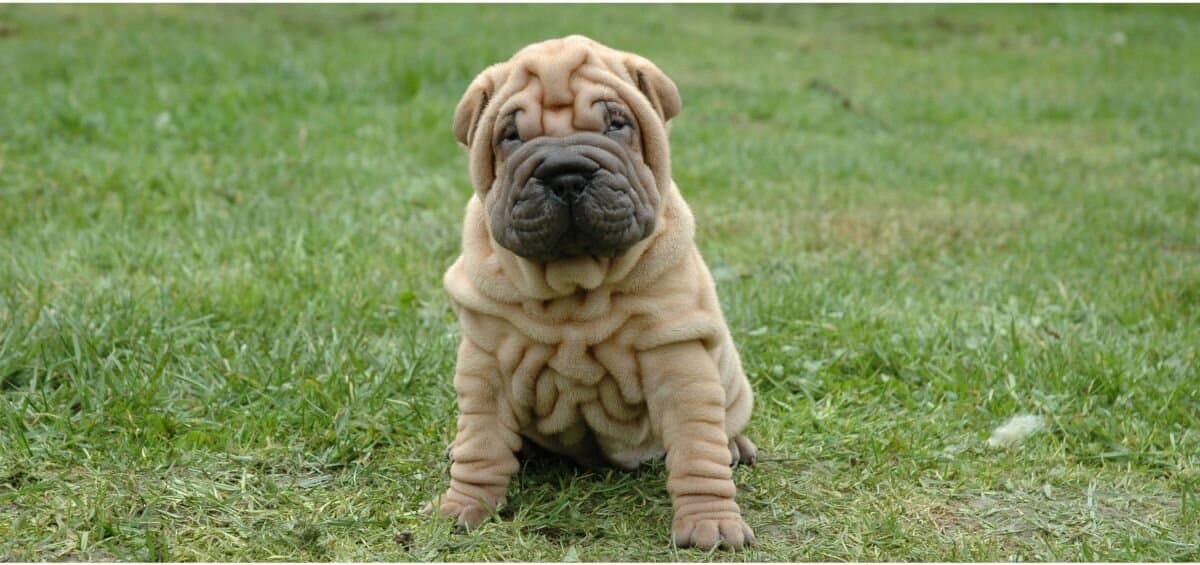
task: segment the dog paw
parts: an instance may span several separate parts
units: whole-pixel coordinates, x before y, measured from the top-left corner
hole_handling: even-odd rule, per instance
[[[457,530],[463,532],[472,530],[480,526],[503,502],[502,500],[490,505],[482,501],[462,497],[453,492],[448,492],[447,494],[426,504],[421,510],[428,515],[435,515],[455,520]]]
[[[731,466],[742,465],[752,466],[756,463],[758,454],[757,449],[753,442],[743,435],[738,435],[730,438],[728,446],[731,453]]]
[[[677,520],[673,528],[673,539],[675,544],[680,547],[693,547],[703,549],[710,549],[719,546],[726,549],[738,549],[751,545],[755,542],[755,536],[752,530],[741,517],[731,518],[689,518]]]

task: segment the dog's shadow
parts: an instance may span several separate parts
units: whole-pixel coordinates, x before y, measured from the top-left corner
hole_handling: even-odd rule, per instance
[[[497,514],[504,520],[523,524],[531,531],[555,541],[571,542],[603,535],[603,525],[598,532],[597,526],[606,522],[605,517],[624,517],[631,514],[651,517],[653,522],[671,521],[671,501],[665,489],[665,466],[662,459],[651,460],[630,471],[609,465],[581,463],[570,457],[554,453],[527,443],[517,455],[521,467],[510,486],[507,502]]]

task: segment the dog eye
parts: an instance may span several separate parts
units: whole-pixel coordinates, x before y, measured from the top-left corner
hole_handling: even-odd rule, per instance
[[[612,133],[622,131],[630,126],[629,122],[624,117],[618,116],[613,116],[606,128],[606,133]]]
[[[515,125],[510,125],[502,132],[501,141],[506,142],[520,141],[521,140],[519,132]]]

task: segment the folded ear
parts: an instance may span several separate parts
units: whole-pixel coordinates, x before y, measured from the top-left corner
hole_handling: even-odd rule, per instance
[[[505,71],[502,63],[487,68],[478,75],[468,87],[456,108],[453,129],[455,137],[460,144],[469,147],[474,138],[478,124],[489,102],[493,98],[498,86],[502,82]]]
[[[630,55],[625,62],[626,69],[634,80],[637,87],[648,99],[664,122],[668,121],[674,117],[680,112],[682,103],[679,91],[674,82],[653,63],[646,59],[635,55]]]

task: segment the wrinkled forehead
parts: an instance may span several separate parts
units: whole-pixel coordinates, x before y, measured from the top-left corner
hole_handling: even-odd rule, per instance
[[[612,86],[613,80],[621,80],[626,72],[618,59],[619,53],[600,44],[583,40],[565,39],[530,46],[517,53],[510,61],[510,94],[499,109],[499,116],[506,116],[518,110],[521,129],[535,128],[551,135],[570,132],[574,129],[590,127],[602,112],[596,104],[602,101],[620,101],[619,92]]]

